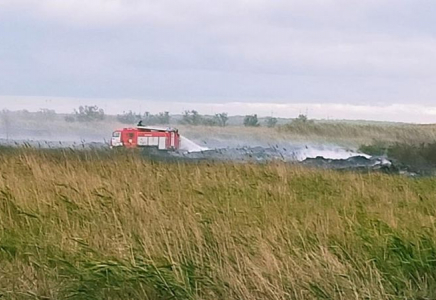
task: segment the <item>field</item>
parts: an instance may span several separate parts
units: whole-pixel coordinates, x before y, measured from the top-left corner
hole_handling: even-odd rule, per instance
[[[394,143],[412,143],[417,144],[427,142],[432,142],[436,140],[436,125],[422,125],[360,121],[332,121],[320,120],[307,123],[293,123],[292,119],[282,120],[277,128],[268,128],[264,126],[256,127],[243,127],[239,116],[230,118],[240,120],[230,122],[230,126],[225,127],[191,126],[180,125],[174,117],[169,125],[178,127],[182,134],[203,146],[218,147],[226,147],[264,145],[282,141],[294,143],[323,144],[332,144],[347,147],[357,148],[363,144],[367,145],[379,141]],[[133,126],[136,124],[122,124],[118,122],[115,116],[106,116],[105,120],[97,122],[66,122],[63,115],[56,115],[49,117],[36,113],[12,112],[6,124],[0,117],[0,140],[9,138],[13,140],[33,140],[63,142],[103,142],[109,140],[114,129]]]
[[[203,163],[199,164],[161,163],[145,160],[136,153],[117,153],[84,151],[16,149],[2,148],[0,154],[0,299],[9,299],[277,299],[436,299],[436,178],[417,179],[373,173],[363,174],[316,170],[280,163],[258,164]]]

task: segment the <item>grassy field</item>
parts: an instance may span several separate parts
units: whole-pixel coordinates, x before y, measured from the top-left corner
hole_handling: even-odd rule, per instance
[[[334,142],[338,144],[346,144],[351,143],[355,145],[369,144],[375,141],[381,141],[389,143],[408,143],[413,144],[426,143],[436,141],[436,125],[395,124],[372,123],[364,124],[359,124],[335,122],[324,123],[319,122],[311,124],[290,124],[279,127],[279,132],[291,135],[300,136],[310,140],[323,140],[327,142]]]
[[[0,148],[0,299],[300,299],[436,299],[436,178],[413,179],[379,174],[361,174],[305,169],[284,164],[164,164],[144,160],[134,153],[104,153],[60,151],[44,151]]]
[[[375,141],[381,141],[391,143],[426,143],[436,141],[436,125],[419,125],[395,123],[344,121],[316,121],[305,124],[292,122],[290,119],[287,124],[276,128],[258,127],[253,128],[241,126],[216,127],[198,126],[187,126],[176,124],[172,124],[180,129],[180,133],[204,146],[220,147],[249,146],[268,143],[282,142],[320,144],[335,144],[340,146],[357,148],[363,144],[371,144]],[[58,115],[53,119],[49,119],[33,114],[29,117],[24,117],[17,113],[10,120],[8,126],[0,121],[0,138],[44,140],[61,141],[74,141],[101,142],[109,140],[113,130],[136,125],[136,124],[127,125],[119,123],[114,116],[109,116],[102,122],[77,122],[71,123],[65,122],[63,116]]]

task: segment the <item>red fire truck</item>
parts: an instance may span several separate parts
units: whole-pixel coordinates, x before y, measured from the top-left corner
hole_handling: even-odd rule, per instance
[[[135,128],[126,128],[114,131],[111,140],[111,147],[139,148],[146,147],[154,147],[160,150],[177,150],[180,146],[180,136],[177,129],[173,128],[161,128],[145,126],[138,126]]]

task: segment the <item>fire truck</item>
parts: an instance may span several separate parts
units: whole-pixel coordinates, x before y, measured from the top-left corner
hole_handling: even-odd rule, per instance
[[[113,132],[110,144],[111,148],[117,147],[134,148],[153,147],[159,150],[178,150],[180,146],[180,136],[177,129],[173,128],[161,128],[145,126],[138,126],[135,128],[126,128],[119,130]]]

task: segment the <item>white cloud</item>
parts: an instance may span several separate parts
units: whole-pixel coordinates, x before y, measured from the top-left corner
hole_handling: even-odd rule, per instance
[[[376,32],[356,25],[360,22],[371,28],[370,12],[386,9],[387,18],[394,6],[399,4],[395,1],[368,1],[360,2],[340,0],[289,1],[274,1],[258,0],[254,1],[238,0],[211,1],[207,0],[180,0],[176,1],[164,0],[29,0],[0,0],[3,5],[10,9],[24,9],[31,12],[43,20],[49,20],[81,27],[98,26],[127,26],[136,31],[135,26],[148,26],[168,27],[181,34],[189,41],[203,31],[208,32],[216,45],[217,50],[229,56],[241,70],[281,73],[298,73],[302,74],[336,72],[361,76],[436,76],[436,62],[433,58],[435,54],[436,41],[434,37],[415,35],[404,36],[402,32],[386,32],[383,22],[378,22],[380,29]],[[188,28],[181,32],[182,27]],[[192,36],[188,36],[191,29]]]
[[[436,46],[436,23],[430,2],[423,0],[372,0],[360,1],[338,0],[220,0],[0,0],[0,16],[31,23],[21,32],[12,25],[0,34],[10,34],[10,42],[0,43],[0,63],[6,61],[7,70],[0,67],[0,89],[3,93],[98,97],[137,97],[152,98],[159,92],[166,98],[202,99],[211,102],[225,93],[224,102],[240,99],[256,101],[333,102],[405,103],[413,101],[430,104],[436,95],[436,63],[434,59]]]
[[[11,10],[19,10],[31,11],[34,15],[43,19],[53,19],[59,22],[73,24],[78,26],[107,25],[115,25],[136,23],[159,25],[188,23],[203,18],[204,14],[214,14],[214,8],[223,8],[223,6],[211,1],[187,0],[172,1],[168,0],[91,0],[0,0],[0,7]]]
[[[91,0],[0,0],[0,7],[11,10],[25,10],[30,11],[45,18],[54,18],[61,22],[77,22],[81,24],[84,22],[108,24],[112,22],[117,23],[123,22],[128,23],[139,21],[147,23],[151,22],[175,24],[179,25],[184,22],[191,24],[220,22],[218,23],[237,22],[241,24],[248,22],[252,24],[259,23],[268,23],[280,27],[286,27],[297,24],[311,27],[321,25],[326,28],[338,25],[342,26],[347,23],[351,24],[362,21],[366,22],[370,12],[386,9],[385,13],[389,16],[391,12],[395,13],[396,9],[406,7],[410,0],[399,3],[393,0],[370,0],[362,1],[332,0],[313,0],[309,1],[291,0],[223,0],[219,1],[207,0]]]

